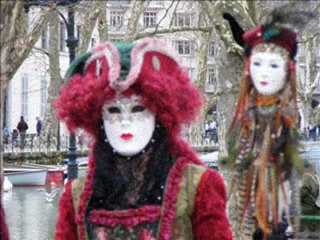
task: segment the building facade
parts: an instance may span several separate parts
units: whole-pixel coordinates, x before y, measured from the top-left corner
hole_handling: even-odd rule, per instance
[[[16,127],[21,115],[26,120],[29,126],[28,133],[36,133],[36,116],[45,121],[48,96],[48,88],[50,83],[48,51],[49,47],[49,33],[48,28],[46,28],[29,56],[19,69],[10,82],[6,98],[5,124],[11,131]],[[173,11],[167,11],[172,1],[154,0],[150,1],[144,12],[140,15],[138,30],[140,33],[158,30],[169,29],[172,27],[191,27],[196,26],[196,22],[198,11],[193,2],[186,1],[181,4]],[[179,33],[157,35],[176,50],[182,60],[183,65],[188,68],[191,78],[196,79],[198,72],[198,66],[197,53],[202,46],[196,33],[190,32],[183,32]],[[108,1],[106,5],[107,9],[108,37],[110,42],[118,42],[124,39],[128,31],[128,22],[129,16],[133,3],[132,1]],[[69,64],[69,54],[65,41],[67,37],[66,27],[61,18],[60,26],[56,33],[59,34],[60,63],[61,75],[64,76]],[[208,91],[212,90],[217,73],[214,67],[214,61],[215,45],[213,40],[209,52]],[[89,48],[93,47],[99,43],[99,36],[97,26],[94,30],[90,41]],[[76,36],[81,37],[80,26],[81,22],[78,22],[76,17]],[[30,14],[37,14],[31,11]]]
[[[27,60],[24,62],[10,82],[7,94],[5,108],[5,124],[11,131],[17,126],[20,116],[24,116],[29,125],[29,133],[36,133],[36,117],[38,116],[44,121],[46,117],[46,111],[48,96],[48,87],[50,83],[49,66],[49,61],[47,53],[49,46],[49,32],[46,28]],[[187,27],[198,27],[199,11],[197,7],[197,2],[189,1],[180,1],[178,7],[171,7],[172,1],[155,0],[151,0],[139,19],[139,25],[137,31],[140,34],[157,31],[164,31],[164,34],[157,34],[156,36],[162,38],[167,44],[172,46],[177,52],[182,60],[182,64],[188,68],[191,79],[196,80],[198,76],[199,66],[199,53],[204,44],[200,38],[199,32],[194,31],[170,33],[165,33],[165,29]],[[107,9],[108,39],[112,42],[118,42],[124,40],[128,33],[128,27],[130,14],[132,14],[133,1],[127,0],[120,1],[108,1],[106,5]],[[219,76],[216,60],[217,50],[217,42],[213,35],[208,50],[208,63],[206,85],[206,93],[213,93],[216,87],[216,80]],[[62,19],[57,34],[59,34],[60,63],[61,75],[64,75],[69,65],[69,54],[65,41],[67,37],[66,27]],[[303,47],[301,47],[297,57],[298,67],[298,77],[308,79],[308,74],[303,74],[310,71],[308,62],[309,57]],[[96,26],[91,37],[89,48],[93,47],[99,43],[99,36],[97,27]],[[81,22],[76,18],[76,36],[81,37]],[[319,45],[316,49],[317,66],[320,66],[320,48]],[[314,95],[314,99],[320,102],[320,87],[319,85]]]

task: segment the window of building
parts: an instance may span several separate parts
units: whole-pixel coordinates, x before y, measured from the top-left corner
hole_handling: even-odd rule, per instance
[[[45,50],[48,50],[49,41],[48,36],[48,28],[45,28],[42,33],[41,38],[41,48]]]
[[[188,68],[189,75],[191,79],[192,81],[194,77],[194,70],[196,69],[192,68]]]
[[[91,46],[92,48],[96,46],[96,42],[97,43],[95,38],[92,38],[91,41]]]
[[[175,49],[177,50],[179,54],[184,55],[190,55],[192,50],[192,45],[191,41],[179,40],[178,39],[175,43]]]
[[[47,84],[47,80],[44,75],[43,77],[42,75],[41,79],[40,88],[41,86],[40,93],[40,100],[41,104],[40,113],[41,119],[45,119],[46,112],[47,108],[48,88]]]
[[[109,41],[113,43],[117,43],[122,41],[124,40],[120,37],[111,37],[110,36]]]
[[[110,14],[110,25],[114,27],[118,27],[122,25],[123,21],[123,16],[124,16],[123,12],[119,11],[112,11]]]
[[[176,13],[175,16],[175,22],[174,20],[175,26],[182,27],[188,27],[192,26],[193,22],[192,23],[193,15],[194,14],[186,13]]]
[[[215,44],[212,40],[209,47],[209,52],[208,53],[210,57],[214,57],[215,53]]]
[[[216,80],[215,71],[214,67],[209,67],[208,70],[208,82],[207,86],[208,90],[212,90],[213,91],[215,87],[216,84]]]
[[[66,28],[64,22],[60,22],[60,50],[61,52],[65,52],[66,48],[66,41],[65,43],[66,37]]]
[[[28,117],[28,75],[26,74],[24,74],[22,78],[22,82],[21,101],[21,116],[25,116],[24,117],[27,121]]]
[[[156,25],[156,13],[154,12],[145,12],[144,15],[144,26],[147,27],[152,27]]]

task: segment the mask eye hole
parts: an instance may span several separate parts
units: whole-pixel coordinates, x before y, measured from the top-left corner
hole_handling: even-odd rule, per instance
[[[260,66],[261,65],[260,62],[254,62],[253,65],[256,66]]]
[[[146,108],[140,105],[136,105],[138,106],[134,106],[131,111],[132,113],[143,112],[145,109]]]
[[[117,114],[121,113],[120,109],[117,107],[110,107],[107,109],[110,114]]]
[[[276,64],[275,64],[271,64],[271,67],[275,69],[276,69],[280,66]]]

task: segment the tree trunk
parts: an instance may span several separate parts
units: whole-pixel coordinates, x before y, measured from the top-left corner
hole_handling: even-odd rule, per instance
[[[107,1],[97,1],[97,8],[99,12],[98,23],[99,38],[100,42],[104,42],[108,40],[108,31],[107,16],[106,5]]]
[[[202,92],[205,101],[207,97],[205,94],[205,89],[207,77],[207,70],[208,54],[208,50],[210,42],[211,36],[211,32],[207,33],[201,32],[202,40],[200,44],[201,48],[200,47],[198,56],[199,62],[199,68],[197,80],[196,79],[195,84],[200,91]],[[191,127],[191,138],[190,140],[193,145],[202,145],[203,143],[204,124],[206,112],[202,111],[201,112],[196,123],[194,123]]]
[[[63,83],[63,79],[60,72],[60,61],[59,36],[56,32],[60,25],[60,21],[59,17],[57,13],[53,12],[53,17],[49,25],[49,66],[50,82],[48,90],[48,100],[46,116],[44,127],[44,133],[47,137],[49,133],[56,141],[56,139],[60,133],[58,133],[58,126],[59,122],[56,119],[56,112],[53,106],[54,101],[56,100],[59,95],[60,89]]]
[[[86,13],[81,15],[80,15],[82,23],[80,30],[80,34],[79,45],[77,49],[77,55],[79,55],[87,51],[89,47],[89,45],[94,28],[99,15],[99,11],[97,8],[98,5],[103,3],[105,1],[96,1],[98,2],[94,4],[90,4],[90,11],[86,11]]]
[[[219,158],[226,157],[228,153],[227,152],[227,135],[229,127],[234,115],[236,107],[238,103],[238,87],[243,75],[244,63],[244,58],[242,58],[238,55],[232,53],[226,54],[226,51],[222,51],[218,53],[218,58],[221,59],[221,63],[218,67],[218,84],[217,107],[218,130],[219,146]],[[235,210],[238,200],[238,196],[235,194],[233,194],[231,199],[229,199],[228,204],[228,215],[231,222],[233,233],[237,239],[239,239],[238,232],[238,217]],[[222,174],[227,185],[227,189],[228,195],[230,192],[229,184],[231,181],[232,172],[227,169],[221,169],[221,174]],[[221,46],[222,48],[225,46]]]
[[[225,155],[227,154],[226,143],[227,139],[226,138],[229,127],[234,115],[238,102],[238,96],[239,84],[243,76],[244,63],[244,59],[237,55],[233,54],[228,54],[224,56],[219,56],[223,59],[221,59],[222,64],[218,67],[218,86],[219,92],[217,98],[217,112],[219,127],[218,126],[219,144],[219,150],[220,154]]]
[[[304,127],[308,127],[310,124],[311,105],[311,99],[301,99],[301,107],[303,115],[303,119]]]

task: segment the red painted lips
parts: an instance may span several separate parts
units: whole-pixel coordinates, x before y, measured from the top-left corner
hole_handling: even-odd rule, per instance
[[[268,85],[268,82],[263,82],[265,81],[259,83],[264,86]]]
[[[133,135],[129,133],[130,134],[123,134],[122,133],[121,138],[127,141],[131,140],[133,137]]]

